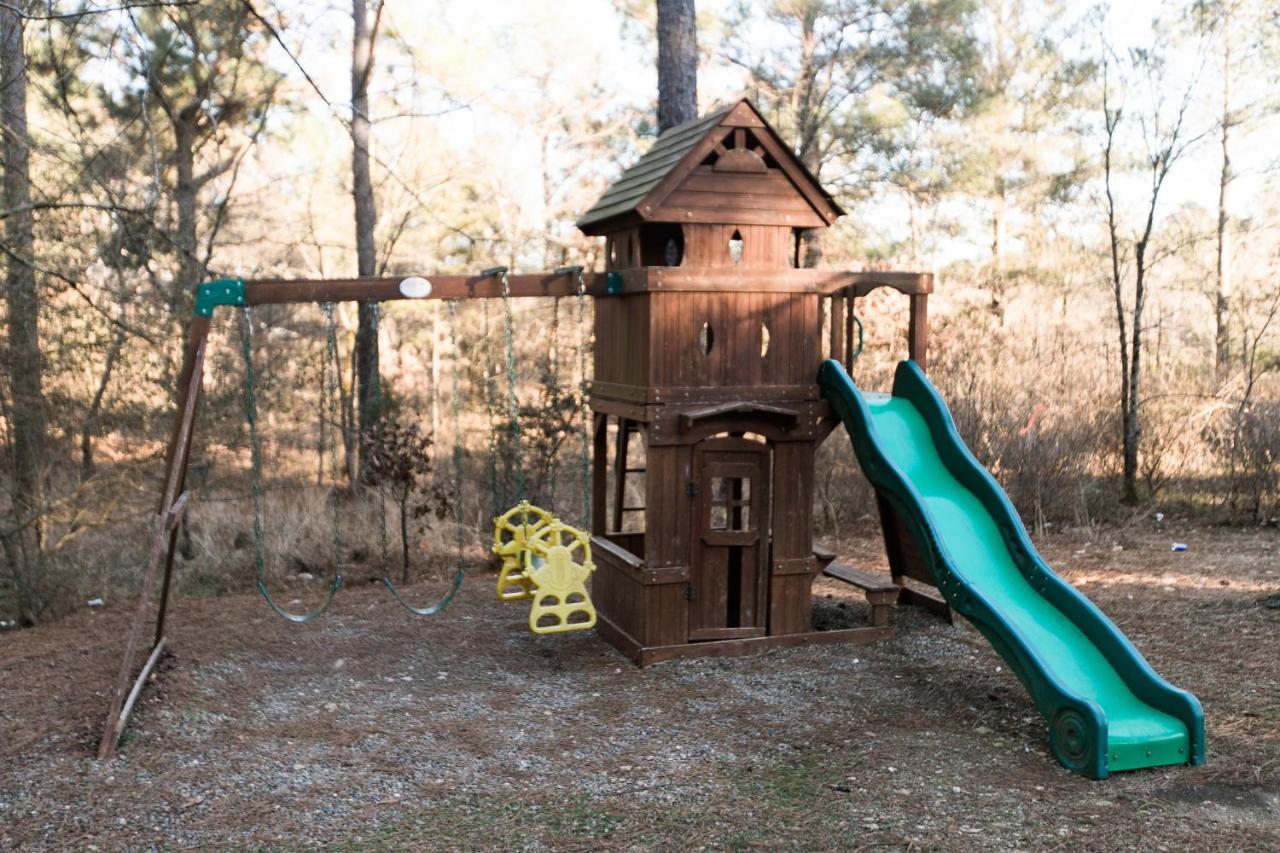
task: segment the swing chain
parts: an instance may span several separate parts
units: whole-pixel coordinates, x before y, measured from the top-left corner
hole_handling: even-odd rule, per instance
[[[259,585],[265,583],[265,555],[262,516],[261,455],[257,424],[257,409],[252,347],[252,308],[245,306],[242,312],[241,334],[243,359],[245,364],[245,393],[246,419],[249,432],[251,471],[251,498],[253,529],[255,572]]]
[[[464,556],[465,548],[464,513],[462,502],[463,468],[463,451],[460,427],[459,374],[457,363],[456,328],[457,322],[457,300],[448,300],[450,333],[453,353],[451,372],[451,426],[453,433],[454,509],[456,558],[457,568],[450,589],[435,603],[424,608],[416,608],[402,597],[388,576],[382,581],[399,604],[414,615],[431,616],[443,611],[450,603],[460,588],[465,576]]]
[[[242,353],[245,364],[245,393],[246,419],[249,428],[251,467],[251,501],[252,505],[255,571],[259,592],[273,611],[286,620],[300,624],[310,622],[324,613],[333,601],[342,583],[340,555],[341,545],[337,527],[338,511],[335,476],[333,493],[335,560],[334,576],[325,601],[316,609],[300,614],[290,613],[278,605],[271,596],[266,583],[266,569],[262,499],[262,469],[252,344],[253,329],[252,308],[245,305],[242,310]],[[332,323],[332,304],[328,305],[330,321],[329,340],[337,348]],[[331,402],[336,396],[336,391],[331,384],[328,389]],[[331,459],[336,463],[336,454],[331,452]]]
[[[581,440],[581,484],[584,524],[582,529],[591,530],[591,462],[590,455],[592,422],[589,401],[589,384],[587,378],[589,355],[589,335],[586,324],[586,285],[584,268],[580,265],[561,266],[555,270],[556,274],[576,276],[577,324],[578,328],[579,410],[582,419]]]
[[[338,405],[339,392],[337,386],[341,373],[341,363],[338,351],[334,305],[330,302],[323,305],[326,318],[326,366],[324,381],[327,386],[330,428],[340,430],[340,413]],[[340,526],[341,512],[339,497],[340,466],[336,449],[338,441],[330,441],[330,468],[331,478],[330,501],[332,517],[331,532],[336,582],[340,584],[343,564],[342,555],[342,542]]]
[[[489,275],[500,274],[506,351],[506,365],[508,392],[508,430],[514,461],[518,501],[523,502],[526,497],[526,484],[523,464],[522,441],[519,406],[517,391],[517,381],[513,310],[511,302],[508,272],[506,267],[486,271]]]
[[[488,468],[492,516],[496,517],[502,511],[502,502],[498,486],[497,459],[499,452],[496,418],[496,403],[494,399],[493,385],[494,375],[490,375],[491,361],[486,357],[480,365],[484,403],[489,426],[488,437]],[[487,355],[490,327],[490,314],[489,301],[482,298],[482,338],[484,342],[484,351]]]
[[[454,498],[455,510],[455,540],[460,578],[465,547],[465,515],[462,500],[463,472],[463,462],[464,456],[460,422],[460,403],[459,372],[457,364],[457,344],[456,340],[458,311],[458,300],[449,300],[448,308],[451,342],[453,353],[451,372],[451,424],[453,435],[452,457],[455,492]]]
[[[590,453],[592,420],[589,406],[587,373],[588,361],[589,337],[586,325],[586,286],[583,266],[577,266],[564,269],[576,273],[578,286],[576,295],[577,305],[579,375],[579,407],[583,423],[581,431],[581,477],[584,525],[584,529],[591,530],[591,466]]]

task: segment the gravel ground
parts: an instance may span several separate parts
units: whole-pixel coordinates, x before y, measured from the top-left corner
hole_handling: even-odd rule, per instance
[[[1041,543],[1045,555],[1113,617],[1163,675],[1201,697],[1209,725],[1209,762],[1203,767],[1140,771],[1093,783],[1059,769],[1049,753],[1045,725],[1007,669],[974,630],[901,607],[892,615],[897,637],[876,645],[799,648],[739,659],[675,661],[639,671],[592,634],[541,639],[526,632],[523,608],[493,600],[491,577],[470,579],[445,615],[421,620],[402,612],[380,588],[345,590],[327,617],[304,627],[284,623],[253,596],[178,601],[173,616],[172,652],[140,704],[118,759],[102,763],[91,758],[126,620],[124,606],[93,611],[35,630],[0,634],[0,849],[274,847],[493,849],[710,848],[1275,849],[1280,846],[1280,615],[1258,601],[1280,587],[1280,537],[1273,531],[1196,531],[1191,552],[1173,553],[1161,532],[1059,535]],[[865,606],[824,581],[815,590],[823,624],[852,624],[866,617]],[[842,555],[866,567],[884,563],[878,542],[844,542]],[[425,600],[442,585],[423,584],[411,590]]]

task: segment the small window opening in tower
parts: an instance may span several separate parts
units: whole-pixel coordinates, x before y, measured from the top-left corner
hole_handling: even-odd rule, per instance
[[[729,241],[728,245],[729,257],[732,264],[737,265],[742,261],[744,247],[744,241],[739,231],[735,229]]]

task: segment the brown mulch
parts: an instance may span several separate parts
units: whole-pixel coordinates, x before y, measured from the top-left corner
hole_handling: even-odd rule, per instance
[[[1048,754],[1045,727],[1019,685],[975,631],[899,607],[894,640],[870,646],[815,646],[738,659],[683,660],[638,671],[593,634],[540,639],[527,633],[523,607],[493,600],[491,577],[470,579],[445,615],[425,620],[409,616],[379,588],[345,589],[326,618],[301,627],[277,619],[255,596],[179,600],[172,615],[172,652],[145,693],[117,760],[101,763],[92,757],[126,622],[127,605],[87,610],[57,624],[0,636],[0,849],[333,845],[459,849],[737,848],[846,849],[851,847],[1153,849],[1273,849],[1280,845],[1280,611],[1262,605],[1280,586],[1280,538],[1275,531],[1181,530],[1191,550],[1173,554],[1165,531],[1057,534],[1041,544],[1048,560],[1111,615],[1166,679],[1199,695],[1208,719],[1209,761],[1204,767],[1130,772],[1096,784],[1062,771]],[[855,623],[866,606],[824,581],[817,585],[815,603],[824,624]],[[842,556],[867,567],[884,564],[876,541],[842,542]],[[426,600],[442,585],[419,584],[410,591]]]

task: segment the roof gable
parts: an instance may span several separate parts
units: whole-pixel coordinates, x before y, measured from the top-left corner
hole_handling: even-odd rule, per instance
[[[599,235],[636,222],[700,222],[789,225],[796,227],[818,227],[831,224],[843,212],[749,102],[745,99],[665,131],[642,157],[618,179],[577,223],[586,235]]]

